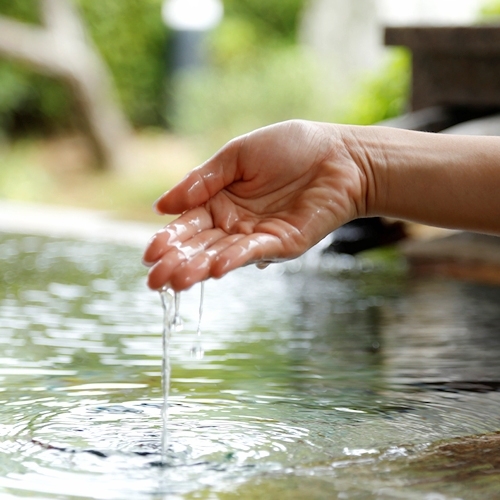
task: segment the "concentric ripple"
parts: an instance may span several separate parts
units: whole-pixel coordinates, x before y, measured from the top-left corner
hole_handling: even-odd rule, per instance
[[[206,283],[202,322],[199,326],[199,288],[182,294],[180,310],[185,331],[174,333],[171,345],[172,372],[169,417],[170,444],[165,465],[161,461],[161,420],[162,310],[158,295],[147,290],[139,250],[105,244],[0,234],[0,270],[4,285],[0,291],[0,497],[58,499],[263,498],[284,497],[309,491],[308,498],[332,498],[331,492],[362,498],[398,498],[398,487],[404,486],[404,498],[421,498],[444,491],[456,491],[446,475],[445,451],[433,464],[444,469],[433,474],[435,488],[421,489],[429,472],[421,462],[449,449],[438,443],[491,433],[500,429],[500,318],[498,289],[438,281],[408,281],[399,267],[329,260],[326,266],[313,255],[302,262],[270,267],[266,270],[242,269],[217,282]],[[475,498],[477,484],[464,479],[460,487],[464,498]],[[191,354],[198,340],[198,326],[205,354],[201,360]],[[470,461],[463,468],[463,477],[478,477]],[[458,460],[451,467],[460,475]],[[493,463],[489,477],[497,477]]]

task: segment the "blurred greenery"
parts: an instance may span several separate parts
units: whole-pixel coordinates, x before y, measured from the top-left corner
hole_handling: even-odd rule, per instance
[[[393,48],[388,58],[379,70],[362,79],[355,92],[346,113],[341,121],[363,125],[368,125],[392,118],[405,112],[407,107],[411,81],[411,53],[403,48]]]
[[[113,74],[119,98],[132,123],[138,127],[162,124],[162,106],[164,101],[165,69],[165,48],[167,33],[160,16],[161,0],[104,0],[97,2],[90,0],[74,0],[82,14],[90,34]],[[15,63],[0,61],[0,129],[19,132],[60,129],[71,127],[74,117],[71,100],[65,88],[58,81],[38,75]],[[29,22],[37,22],[39,9],[37,0],[25,0],[21,1],[0,0],[0,14]]]
[[[306,0],[225,0],[225,16],[223,22],[210,36],[207,44],[210,69],[193,74],[177,76],[173,86],[176,97],[173,109],[165,104],[168,67],[166,53],[168,34],[160,18],[161,0],[76,0],[91,35],[113,74],[121,104],[134,125],[140,128],[170,122],[175,131],[192,134],[209,131],[217,143],[254,127],[294,117],[362,123],[371,123],[400,113],[404,106],[408,83],[408,59],[398,54],[379,74],[364,80],[349,97],[349,105],[336,99],[336,89],[312,54],[296,43],[298,25]],[[66,130],[72,127],[75,117],[69,95],[63,85],[11,62],[0,61],[0,130],[17,131],[23,134],[37,130]],[[37,0],[12,1],[0,0],[0,14],[36,24],[39,10]]]
[[[167,48],[169,37],[167,28],[163,25],[160,14],[162,0],[75,0],[92,38],[108,65],[114,77],[119,98],[127,115],[136,127],[158,126],[165,122],[166,81],[168,77]],[[73,126],[74,115],[69,95],[64,86],[52,79],[38,75],[15,63],[0,61],[0,130],[23,133],[44,130],[61,130]],[[225,0],[225,8],[227,14],[216,43],[219,47],[212,55],[221,62],[237,58],[241,61],[268,44],[292,43],[295,38],[297,22],[305,0]],[[0,0],[0,14],[26,22],[37,23],[39,16],[38,0],[26,0],[21,1]]]
[[[480,10],[480,20],[489,21],[500,21],[500,0],[487,0],[484,4]]]
[[[0,149],[0,160],[2,164],[2,168],[0,168],[0,198],[7,198],[36,201],[44,201],[39,198],[51,197],[54,193],[54,184],[50,176],[47,171],[39,167],[33,160],[33,154],[34,146],[32,142],[25,140],[18,142],[15,148],[11,148],[7,154]]]
[[[382,68],[353,82],[350,92],[341,92],[335,81],[315,55],[299,44],[296,39],[301,12],[306,2],[302,0],[247,0],[243,1],[225,0],[226,15],[222,23],[209,37],[207,43],[211,66],[200,71],[178,75],[173,84],[176,100],[169,112],[169,119],[175,131],[185,134],[196,135],[205,143],[207,152],[212,151],[232,137],[263,125],[294,118],[350,123],[369,124],[393,117],[405,111],[410,82],[410,55],[401,49],[392,50]]]
[[[312,53],[295,44],[276,46],[271,45],[259,51],[254,45],[231,58],[226,56],[230,50],[220,51],[221,37],[226,38],[225,30],[234,29],[226,25],[214,34],[213,46],[217,49],[216,55],[223,53],[226,57],[225,63],[213,66],[208,70],[180,75],[175,83],[177,99],[175,112],[171,115],[174,129],[184,134],[198,134],[207,144],[207,148],[214,149],[233,137],[257,127],[284,120],[296,118],[368,125],[399,115],[405,111],[409,96],[411,59],[409,52],[403,49],[391,49],[384,64],[376,71],[360,76],[348,92],[338,89],[335,82]]]
[[[271,50],[263,58],[257,57],[247,66],[242,68],[240,64],[230,64],[225,67],[180,75],[177,84],[177,107],[173,122],[176,129],[182,133],[202,135],[216,147],[232,137],[264,125],[292,118],[315,119],[326,119],[334,114],[334,103],[326,85],[326,78],[321,76],[319,64],[303,50],[294,46]]]
[[[24,140],[35,132],[61,132],[65,135],[74,130],[78,116],[74,111],[69,93],[63,84],[12,62],[0,60],[0,134],[15,136],[20,140],[10,145],[5,141],[0,151],[3,167],[0,172],[0,197],[73,204],[121,211],[122,215],[142,217],[141,203],[149,214],[150,200],[171,186],[168,184],[233,137],[257,127],[292,118],[365,124],[375,123],[405,111],[409,85],[410,56],[400,49],[393,49],[380,69],[353,82],[350,90],[341,90],[317,56],[297,42],[298,27],[306,0],[224,0],[225,16],[220,26],[207,36],[206,46],[208,65],[194,72],[170,75],[167,58],[169,33],[162,23],[160,13],[162,0],[74,0],[81,12],[92,38],[111,70],[123,108],[139,132],[138,141],[167,123],[176,136],[188,137],[188,145],[179,154],[166,147],[145,159],[137,155],[133,159],[137,175],[108,173],[101,175],[88,172],[82,155],[68,167],[57,164],[61,155],[47,156],[43,140]],[[0,0],[0,14],[31,23],[38,23],[38,0]],[[175,99],[167,102],[167,86]]]
[[[22,0],[24,1],[0,0],[0,11],[2,15],[5,15],[24,22],[34,23],[38,23],[38,0]]]
[[[9,145],[0,144],[0,199],[6,199],[37,203],[45,203],[103,210],[125,219],[147,221],[164,224],[151,208],[152,202],[182,178],[188,170],[197,165],[201,160],[193,151],[192,142],[171,136],[167,136],[149,131],[136,137],[133,146],[127,153],[131,166],[119,171],[112,170],[100,171],[89,169],[85,161],[85,141],[72,139],[66,140],[20,139]]]
[[[164,100],[164,89],[167,31],[163,24],[160,14],[162,0],[102,0],[98,2],[91,0],[77,0],[93,39],[110,68],[115,80],[118,92],[126,112],[134,124],[138,126],[157,125],[161,123],[161,111]]]
[[[296,41],[297,27],[303,7],[306,3],[306,0],[225,0],[224,2],[226,17],[226,22],[232,22],[235,20],[249,24],[260,34],[261,43],[266,41],[270,38],[283,39],[289,42]]]

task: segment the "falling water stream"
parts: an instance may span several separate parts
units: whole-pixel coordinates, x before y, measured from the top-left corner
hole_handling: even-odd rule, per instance
[[[182,331],[183,324],[180,314],[180,292],[173,292],[170,288],[166,287],[160,291],[160,295],[163,311],[162,348],[163,355],[162,364],[162,386],[163,396],[162,413],[161,454],[161,464],[168,464],[168,450],[170,441],[169,437],[168,418],[171,367],[170,350],[170,344],[172,332],[178,332]],[[196,335],[196,339],[191,349],[192,355],[197,359],[202,359],[204,353],[201,342],[201,323],[203,310],[204,290],[204,283],[202,282],[200,286],[200,297]]]
[[[211,282],[182,293],[182,333],[175,331],[180,322],[180,298],[169,292],[162,293],[163,318],[157,295],[148,291],[140,258],[142,249],[109,244],[0,233],[0,498],[58,500],[164,500],[289,498],[294,499],[459,499],[497,498],[500,484],[500,434],[500,288],[409,276],[395,257],[331,260],[314,256],[261,271],[248,267]],[[158,327],[164,320],[164,342]]]
[[[194,358],[200,360],[204,357],[204,352],[201,340],[201,324],[203,312],[204,294],[204,289],[205,285],[204,282],[201,282],[200,287],[200,298],[198,314],[198,320],[196,332],[196,338],[191,348],[191,353]]]
[[[173,303],[178,304],[177,296],[173,296],[172,292],[169,288],[165,288],[160,291],[161,302],[163,309],[162,354],[163,352],[162,367],[162,383],[163,401],[161,414],[162,418],[161,449],[161,463],[166,465],[169,443],[168,412],[171,370],[170,361],[170,344],[172,329],[177,308],[176,306],[172,317]]]

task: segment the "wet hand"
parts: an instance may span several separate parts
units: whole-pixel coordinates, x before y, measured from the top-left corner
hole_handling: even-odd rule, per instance
[[[263,128],[233,140],[201,166],[191,172],[175,187],[160,197],[156,204],[156,210],[161,214],[183,214],[152,237],[145,251],[143,261],[149,267],[148,285],[153,289],[159,289],[166,285],[180,291],[208,278],[218,278],[238,267],[251,263],[263,266],[268,263],[290,259],[299,256],[340,225],[362,214],[363,186],[363,174],[346,149],[342,136],[342,127],[327,124],[299,121],[290,121]]]

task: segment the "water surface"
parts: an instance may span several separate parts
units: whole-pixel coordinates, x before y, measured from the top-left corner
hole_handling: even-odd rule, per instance
[[[199,287],[182,295],[181,312],[185,330],[173,334],[171,344],[170,441],[166,467],[161,465],[161,420],[162,310],[158,294],[147,290],[138,248],[0,233],[0,435],[0,498],[86,499],[239,498],[495,498],[500,489],[500,471],[494,463],[479,468],[473,459],[463,460],[456,475],[449,474],[453,451],[439,454],[443,442],[456,446],[470,438],[500,430],[500,326],[499,289],[440,280],[409,279],[400,265],[346,259],[273,266],[262,272],[249,267],[205,285],[201,341],[205,352],[201,360],[191,354],[198,341]],[[431,460],[432,473],[423,466]]]

